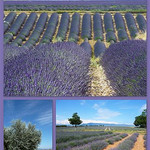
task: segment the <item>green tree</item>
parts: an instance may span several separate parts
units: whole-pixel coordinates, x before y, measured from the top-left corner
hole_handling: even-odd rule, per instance
[[[80,118],[77,113],[75,113],[71,116],[73,117],[68,119],[68,120],[70,124],[75,125],[75,128],[78,124],[79,126],[82,122],[82,120],[80,120]]]
[[[13,121],[11,126],[7,128],[4,128],[4,150],[36,150],[41,141],[41,131],[36,130],[35,126],[30,123],[27,125],[23,122],[19,121],[21,120],[15,120],[17,121]]]
[[[143,110],[142,114],[139,116],[135,117],[134,125],[139,127],[142,128],[146,128],[147,121],[146,120],[147,116],[146,118],[147,114],[146,110],[147,109]]]

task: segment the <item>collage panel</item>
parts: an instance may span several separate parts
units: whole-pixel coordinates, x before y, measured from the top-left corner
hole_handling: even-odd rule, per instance
[[[4,96],[146,96],[147,69],[146,64],[147,50],[147,19],[146,15],[147,11],[147,7],[146,2],[142,2],[138,1],[125,3],[102,2],[98,1],[94,2],[90,1],[80,1],[76,2],[70,1],[64,1],[60,2],[56,1],[47,1],[34,3],[30,2],[6,2],[4,4],[4,17],[3,21],[4,27]]]
[[[147,118],[147,105],[146,100],[57,100],[56,103],[56,150],[146,150],[146,135],[147,128],[146,130],[147,121],[146,116]]]
[[[149,30],[147,24],[149,19],[147,13],[149,12],[147,0],[57,0],[49,0],[45,1],[29,0],[30,1],[14,0],[10,1],[4,0],[3,12],[0,16],[3,24],[2,31],[3,39],[2,44],[3,64],[0,68],[3,68],[2,74],[3,74],[2,98],[0,101],[0,120],[0,126],[0,140],[0,150],[150,150],[150,131],[149,124],[150,104],[148,100],[149,96],[147,92],[148,84],[147,78],[148,70],[147,65],[148,61],[147,40]]]
[[[53,101],[51,100],[4,100],[4,150],[52,150],[53,136],[52,138],[53,135],[52,112]]]

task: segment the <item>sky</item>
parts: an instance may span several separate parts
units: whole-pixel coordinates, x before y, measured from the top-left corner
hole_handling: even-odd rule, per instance
[[[133,123],[135,119],[136,116],[141,115],[142,111],[146,108],[146,101],[144,100],[57,100],[56,105],[56,124],[69,124],[68,119],[69,118],[71,118],[73,113],[77,112],[84,124],[85,123],[105,123],[118,124],[122,124],[133,125]]]
[[[44,149],[52,148],[52,101],[50,100],[5,100],[4,103],[4,126],[7,127],[11,126],[12,121],[15,120],[19,119],[28,124],[29,122],[35,125],[37,130],[40,130],[42,133],[41,143],[39,147],[40,148],[46,148]]]

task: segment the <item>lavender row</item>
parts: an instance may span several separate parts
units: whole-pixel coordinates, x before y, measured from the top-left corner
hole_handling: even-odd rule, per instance
[[[22,29],[19,34],[18,34],[16,38],[11,44],[15,46],[21,46],[23,41],[27,40],[26,39],[26,37],[28,37],[30,33],[31,29],[32,30],[37,18],[37,14],[33,12],[33,13],[30,14]]]
[[[102,58],[101,63],[105,71],[105,73],[112,87],[115,91],[118,96],[142,96],[146,95],[146,85],[147,81],[146,74],[146,50],[147,48],[146,41],[140,40],[128,40],[120,42],[110,45],[110,46],[105,52]]]
[[[26,13],[23,13],[19,14],[19,15],[15,21],[12,25],[8,32],[13,34],[13,36],[16,36],[20,28],[25,21],[26,17],[27,19],[27,14]]]
[[[127,30],[121,29],[118,31],[118,37],[119,41],[128,40],[129,40],[129,38],[126,31]]]
[[[127,24],[131,37],[132,38],[134,39],[137,35],[138,34],[138,30],[133,16],[132,13],[127,13],[126,12],[125,17]]]
[[[146,133],[143,137],[144,141],[144,146],[146,149],[147,143],[147,136]]]
[[[125,26],[123,18],[121,14],[120,13],[116,13],[114,16],[116,27],[117,30],[124,29],[125,31]]]
[[[109,135],[113,133],[112,132],[98,131],[90,131],[84,132],[86,131],[82,132],[84,131],[78,131],[74,132],[70,131],[72,132],[66,131],[64,132],[60,131],[62,132],[57,132],[56,141],[58,143],[66,142],[69,141],[77,139],[79,140],[81,139],[90,137],[95,136]]]
[[[81,35],[82,39],[88,38],[86,39],[91,39],[91,15],[87,13],[85,14],[84,14],[82,22],[82,30]]]
[[[16,13],[14,12],[10,12],[6,17],[4,21],[4,33],[7,31],[13,22],[16,16]]]
[[[110,13],[105,13],[104,17],[105,31],[106,33],[110,31],[114,31],[113,22],[112,17]]]
[[[41,5],[43,4],[37,5],[39,4],[35,5],[35,4],[33,5],[29,4],[31,5],[25,4],[21,5],[5,5],[4,9],[6,10],[4,11],[10,10],[15,11],[13,10],[27,11],[25,10],[31,11],[31,10],[35,11],[44,10],[77,10],[98,10],[113,11],[117,11],[121,10],[121,11],[129,9],[130,10],[146,10],[146,5],[144,5],[141,1],[141,4],[139,5],[135,5],[135,3],[128,4],[124,5],[119,4],[115,5],[117,7],[112,7],[113,3],[112,5],[111,2],[104,2],[104,1],[99,3],[99,1],[91,1],[93,2],[87,1],[49,1],[50,4],[49,5],[47,1],[46,4],[47,5]],[[104,4],[104,5],[102,4],[103,2]]]
[[[128,136],[128,134],[124,133],[123,133],[119,135],[111,138],[105,141],[108,142],[109,144],[113,144],[118,141],[119,141]]]
[[[78,13],[74,13],[72,17],[72,19],[70,31],[68,40],[70,41],[77,42],[79,34],[80,24],[80,14]]]
[[[147,29],[147,24],[145,19],[143,15],[139,14],[140,15],[137,15],[136,19],[139,26],[139,29],[143,32],[145,33]]]
[[[112,43],[117,42],[117,39],[115,34],[114,31],[110,31],[106,33],[106,41]]]
[[[104,40],[103,31],[102,22],[103,24],[101,16],[99,13],[96,13],[93,17],[93,22],[94,36],[94,40],[96,40],[100,39],[102,42]]]
[[[104,21],[106,36],[106,41],[112,43],[116,42],[117,41],[115,33],[114,34],[114,29],[112,17],[110,13],[105,13],[104,17]]]
[[[16,36],[20,29],[23,24],[24,23],[27,16],[26,13],[21,13],[17,18],[10,28],[8,32],[4,35],[4,43],[6,44],[10,42],[11,40],[12,42],[13,36]]]
[[[99,40],[95,43],[94,48],[94,53],[95,57],[101,57],[105,51],[106,49],[106,48],[105,44]]]
[[[78,139],[76,140],[71,140],[70,142],[60,143],[61,144],[58,143],[56,147],[57,150],[64,150],[67,149],[65,150],[72,149],[70,148],[77,149],[75,148],[76,146],[78,150],[79,149],[81,149],[78,147],[85,145],[85,144],[89,144],[94,141],[104,140],[110,138],[114,137],[112,136],[116,136],[119,134],[117,133],[113,133],[115,134],[102,135],[98,136],[94,136],[87,138],[85,138],[85,137],[79,140]]]
[[[39,42],[42,43],[47,43],[51,42],[54,34],[55,33],[58,22],[58,17],[59,17],[57,13],[53,13],[50,18],[45,32],[43,36],[41,41]]]
[[[137,138],[139,134],[138,133],[134,133],[134,134],[130,136],[130,137],[126,139],[115,148],[109,149],[112,150],[132,150],[132,148],[133,148],[135,143],[137,140]]]
[[[87,37],[84,42],[80,45],[91,57],[92,55],[92,48],[88,41]]]
[[[82,146],[79,146],[72,149],[73,150],[86,150],[84,149],[89,150],[102,150],[108,146],[110,140],[114,142],[118,141],[126,137],[128,135],[126,134],[115,134],[109,137],[104,138],[101,140],[100,138],[99,140],[97,139],[90,142]]]
[[[57,35],[56,37],[57,41],[64,41],[66,38],[66,34],[68,29],[70,17],[68,13],[66,12],[62,14],[61,20]]]
[[[90,63],[90,55],[82,48],[76,44],[72,42],[58,42],[53,44],[46,44],[29,49],[26,53],[22,55],[20,54],[16,56],[10,54],[13,58],[6,60],[4,66],[4,95],[7,96],[86,96],[86,91],[87,93],[88,86],[90,79],[88,74],[88,70]],[[5,50],[9,48],[13,51],[17,49],[21,51],[25,50],[22,46],[21,48],[15,47],[7,47],[6,45]]]
[[[42,33],[45,27],[45,25],[47,21],[48,16],[47,13],[42,13],[39,18],[37,24],[36,22],[36,26],[34,30],[30,36],[29,39],[23,46],[27,48],[30,48],[36,45],[36,44],[39,40],[40,36]]]
[[[118,35],[119,41],[126,40],[128,40],[128,36],[126,30],[123,18],[121,14],[120,13],[116,13],[114,17],[117,31],[118,31]]]
[[[112,17],[110,13],[105,13],[104,17],[105,29],[107,28],[108,29],[106,35],[106,41],[109,42],[113,43],[117,41],[116,34],[115,36],[114,29],[112,19]],[[124,21],[120,13],[116,13],[114,16],[119,41],[125,40],[129,39],[126,31],[124,25]],[[55,14],[56,18],[51,21],[49,20],[45,33],[40,42],[41,43],[48,43],[52,41],[52,38],[54,34],[58,21],[57,15]],[[71,41],[75,41],[75,43],[78,39],[80,20],[80,15],[77,13],[75,13],[72,18],[72,20],[69,37],[68,40]],[[103,36],[102,19],[99,13],[96,13],[93,17],[94,40],[98,40],[97,39],[103,40]],[[12,44],[16,46],[21,46],[23,41],[25,41],[26,38],[30,33],[33,27],[35,22],[34,17],[33,20],[30,20],[30,25],[28,21],[28,23],[24,25],[23,31],[23,33],[21,29],[21,33],[20,37],[19,34]],[[85,18],[83,16],[83,23],[84,21],[86,22],[82,24],[82,32],[81,36],[83,36],[82,38],[86,39],[86,38],[90,39],[91,37],[91,16],[87,17],[90,14],[84,14]],[[59,41],[65,40],[66,36],[66,33],[68,29],[68,25],[64,25],[64,29],[60,24],[60,29],[62,27],[61,31],[58,31],[59,35],[59,36],[56,37],[57,41],[61,40]],[[141,30],[146,32],[146,30],[144,18],[141,14],[137,16],[137,21]],[[37,39],[37,41],[36,42],[33,36],[29,43],[27,40],[26,48],[27,47],[32,47],[36,44],[39,39],[40,35],[37,33],[35,34],[33,30],[34,35]],[[12,34],[13,33],[9,33],[5,35],[5,38],[4,43],[8,43],[9,42],[14,38]],[[65,24],[66,20],[68,13],[65,13],[66,17],[63,17],[64,19],[61,18],[61,24]],[[89,18],[87,22],[85,19],[87,18]],[[37,16],[36,12],[35,14],[34,12],[35,17]],[[132,21],[134,20],[133,15],[132,17]],[[130,32],[134,33],[134,30]]]

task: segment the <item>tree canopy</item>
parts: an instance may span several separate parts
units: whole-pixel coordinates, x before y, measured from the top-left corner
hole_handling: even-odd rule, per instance
[[[7,128],[4,128],[4,150],[36,150],[41,141],[41,131],[36,130],[35,126],[30,123],[27,125],[23,122],[20,120],[15,120],[17,121],[13,121],[11,126]]]
[[[147,114],[146,110],[147,109],[143,110],[142,114],[139,116],[135,117],[134,125],[139,127],[142,128],[146,128],[147,120],[146,122]]]
[[[77,113],[75,113],[71,116],[73,117],[68,119],[68,120],[70,124],[75,125],[75,128],[78,124],[79,126],[82,122],[82,120],[80,120],[80,118]]]

